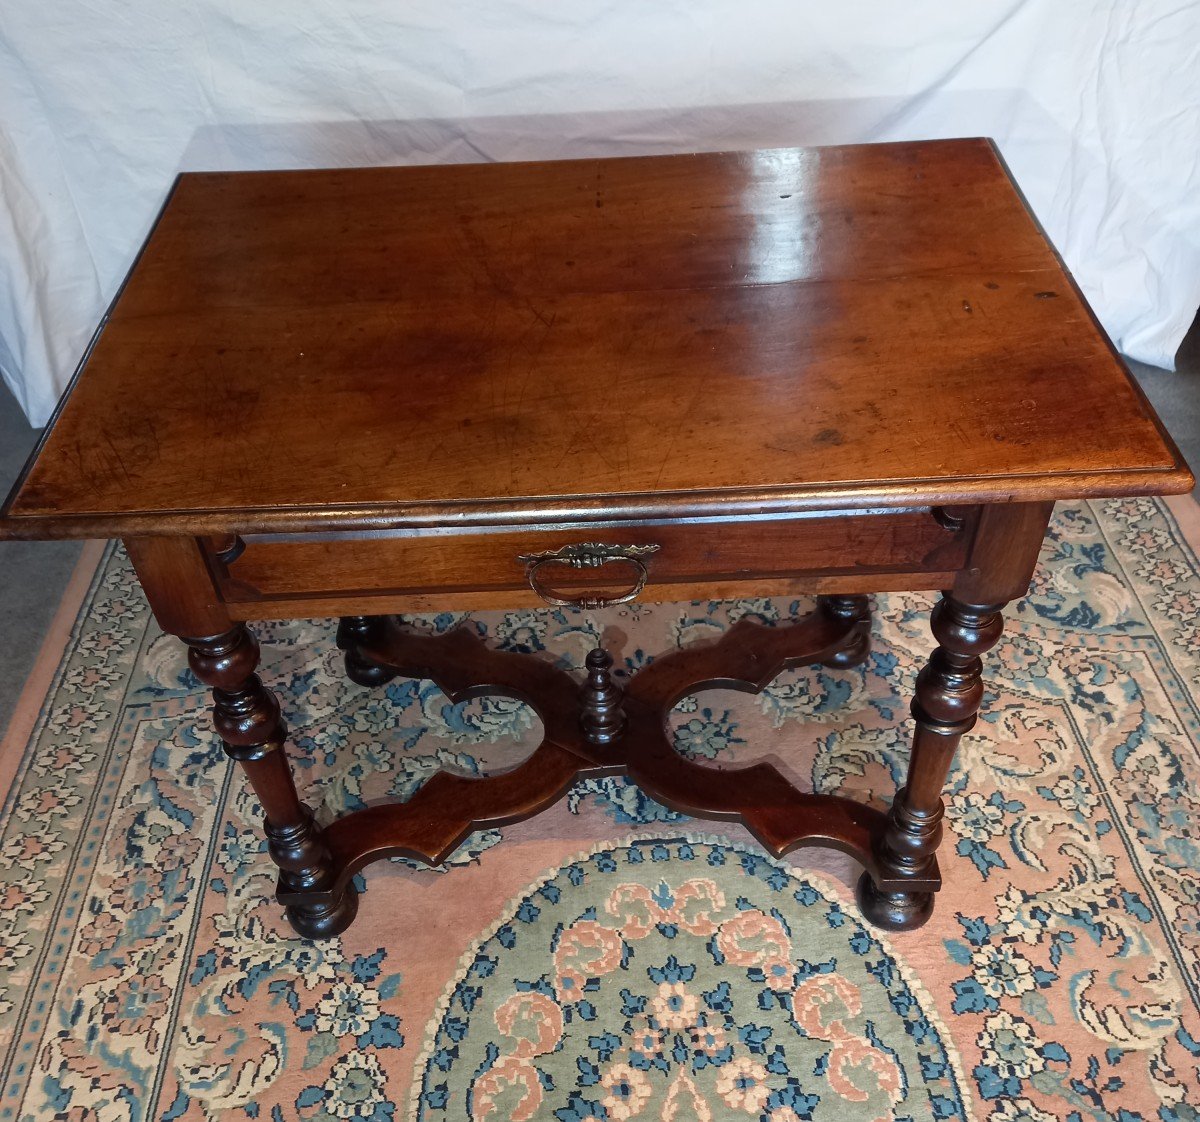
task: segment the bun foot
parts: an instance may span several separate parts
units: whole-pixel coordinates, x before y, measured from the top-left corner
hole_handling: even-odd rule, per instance
[[[361,652],[361,645],[369,640],[386,622],[386,617],[348,616],[340,618],[337,633],[337,646],[345,652],[344,660],[347,677],[356,684],[370,688],[386,684],[397,676],[397,671],[370,659]]]
[[[917,929],[928,921],[933,911],[934,894],[930,892],[897,892],[887,893],[879,891],[868,873],[864,872],[857,883],[856,898],[863,917],[874,926],[891,931],[905,931]]]
[[[395,672],[386,666],[369,660],[353,650],[347,650],[345,654],[345,668],[347,676],[353,683],[366,687],[374,687],[385,685],[397,676]]]
[[[837,669],[850,669],[861,665],[867,658],[870,652],[871,609],[868,597],[864,595],[824,595],[817,598],[818,608],[827,615],[851,625],[851,629],[843,642],[842,648],[823,660],[825,666]]]
[[[352,885],[348,885],[338,902],[331,905],[288,905],[285,910],[288,921],[297,934],[308,939],[321,940],[334,937],[345,931],[356,917],[358,909],[358,896]]]
[[[824,665],[830,668],[839,669],[852,669],[864,663],[870,653],[871,647],[869,631],[856,631],[848,645],[825,660]]]

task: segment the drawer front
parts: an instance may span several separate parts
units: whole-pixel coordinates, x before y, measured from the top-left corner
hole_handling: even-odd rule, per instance
[[[657,546],[655,550],[638,556],[647,577],[642,599],[672,599],[666,591],[707,584],[727,589],[740,583],[821,576],[864,577],[862,588],[870,591],[872,574],[951,573],[964,565],[973,525],[971,516],[945,525],[928,510],[870,514],[727,522],[591,525],[578,528],[520,528],[482,533],[446,534],[330,535],[315,539],[249,538],[240,553],[214,564],[227,602],[323,600],[377,594],[458,598],[464,593],[525,593],[510,602],[531,603],[525,557],[587,542],[616,547]],[[538,583],[565,597],[615,595],[630,589],[639,574],[635,563],[621,559],[590,569],[551,563],[538,568]]]

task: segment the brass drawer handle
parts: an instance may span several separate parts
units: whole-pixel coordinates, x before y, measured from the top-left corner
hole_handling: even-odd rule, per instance
[[[526,577],[530,587],[539,597],[552,606],[585,609],[596,609],[630,602],[644,589],[648,576],[648,570],[641,558],[660,550],[657,544],[623,546],[589,542],[568,545],[556,550],[518,556],[517,561],[526,565]],[[635,567],[637,575],[634,585],[625,593],[611,598],[584,596],[572,599],[558,597],[538,580],[538,570],[545,565],[561,565],[576,569],[598,568],[612,561],[628,561]]]

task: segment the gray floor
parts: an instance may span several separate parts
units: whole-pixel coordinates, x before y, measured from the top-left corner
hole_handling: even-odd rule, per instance
[[[1165,371],[1134,362],[1128,364],[1195,473],[1200,477],[1200,316],[1198,314],[1176,357],[1176,372]],[[1196,493],[1200,499],[1200,486]]]
[[[0,732],[5,728],[79,554],[79,545],[67,542],[0,542]],[[1194,469],[1200,469],[1200,316],[1181,348],[1174,374],[1132,362],[1135,375]],[[0,495],[7,492],[37,439],[7,389],[0,383]]]
[[[0,542],[0,734],[6,729],[16,701],[37,654],[82,548],[77,542]],[[0,381],[0,495],[7,494],[37,440],[39,433],[31,428],[9,390]]]

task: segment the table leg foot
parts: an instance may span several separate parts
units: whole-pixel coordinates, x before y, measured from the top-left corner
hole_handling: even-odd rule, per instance
[[[291,904],[286,906],[285,911],[288,921],[297,934],[307,939],[320,940],[334,937],[344,932],[358,915],[358,896],[352,884],[347,884],[336,902],[329,904]]]
[[[362,650],[362,645],[375,638],[386,622],[387,616],[349,616],[340,618],[337,633],[337,646],[345,652],[344,658],[346,673],[352,682],[369,688],[386,684],[397,676],[396,671],[367,657]]]
[[[864,872],[857,883],[856,898],[863,917],[874,926],[891,931],[909,931],[923,926],[932,915],[934,896],[933,892],[882,892],[876,886],[869,873]]]
[[[825,595],[816,597],[819,609],[833,618],[853,625],[843,647],[824,660],[824,666],[840,669],[847,669],[859,666],[865,661],[870,652],[871,608],[867,595],[849,595]]]

